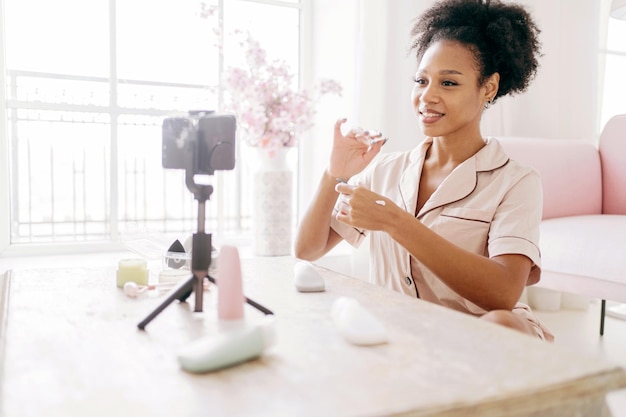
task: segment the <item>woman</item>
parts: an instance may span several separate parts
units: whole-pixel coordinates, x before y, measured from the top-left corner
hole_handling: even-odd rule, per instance
[[[379,154],[384,141],[376,141],[381,134],[353,129],[344,135],[341,128],[346,119],[336,121],[331,158],[315,197],[299,227],[294,252],[299,259],[316,260],[344,239],[356,246],[367,233],[370,237],[371,280],[380,285],[492,321],[543,339],[552,340],[552,336],[533,315],[529,307],[517,302],[525,286],[537,282],[540,274],[540,257],[538,243],[542,206],[541,181],[536,171],[510,160],[495,139],[483,138],[480,129],[481,113],[499,97],[524,91],[536,73],[540,53],[539,30],[525,9],[517,4],[471,0],[445,0],[436,4],[417,19],[412,31],[413,41],[410,49],[416,53],[418,65],[411,97],[418,121],[426,139],[410,152]]]

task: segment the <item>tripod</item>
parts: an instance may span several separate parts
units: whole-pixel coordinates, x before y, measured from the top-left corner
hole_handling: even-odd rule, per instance
[[[192,252],[191,265],[192,275],[189,279],[179,286],[152,312],[143,320],[138,325],[139,329],[144,330],[146,325],[175,300],[183,302],[193,293],[195,293],[195,299],[194,312],[203,312],[203,290],[205,278],[208,278],[211,282],[216,283],[214,279],[207,274],[211,263],[211,245],[212,235],[205,232],[205,215],[206,201],[210,199],[213,189],[211,185],[198,184],[195,182],[193,172],[187,168],[186,173],[186,183],[187,187],[194,195],[198,203],[197,233],[193,233],[192,244]]]
[[[186,184],[189,190],[193,192],[195,198],[198,202],[198,210],[197,233],[193,233],[192,244],[192,255],[191,262],[192,276],[180,285],[153,311],[143,320],[136,326],[143,331],[148,324],[169,305],[176,300],[184,303],[192,293],[195,293],[195,299],[194,312],[203,312],[203,300],[204,280],[207,279],[213,284],[217,284],[216,280],[207,273],[211,263],[212,234],[205,232],[205,211],[206,203],[213,191],[212,185],[200,185],[195,182],[191,170],[186,170]],[[272,315],[273,312],[260,304],[244,296],[246,303],[267,315]]]

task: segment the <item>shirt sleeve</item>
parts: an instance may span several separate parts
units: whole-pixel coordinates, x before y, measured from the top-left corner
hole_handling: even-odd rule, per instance
[[[339,235],[351,245],[356,248],[358,248],[366,236],[366,230],[360,230],[354,227],[341,222],[336,219],[336,216],[338,212],[337,204],[333,210],[331,221],[331,228],[336,231]]]
[[[532,261],[535,272],[530,271],[532,276],[541,265],[539,242],[540,225],[542,216],[543,198],[541,179],[537,171],[531,169],[515,183],[505,195],[496,212],[490,228],[488,246],[489,257],[507,254],[521,254],[526,256]]]
[[[331,220],[331,228],[337,232],[341,237],[353,247],[358,248],[367,235],[367,230],[362,230],[338,221],[336,217],[339,212],[341,204],[340,198],[338,198],[333,209]],[[374,160],[364,171],[356,175],[349,180],[348,183],[354,185],[360,185],[370,189],[370,180],[372,167],[375,165]]]

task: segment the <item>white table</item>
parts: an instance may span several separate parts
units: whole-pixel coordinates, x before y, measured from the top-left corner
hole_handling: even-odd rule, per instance
[[[136,326],[165,296],[130,299],[115,285],[115,268],[15,269],[0,287],[9,289],[5,328],[0,328],[4,349],[1,365],[0,417],[42,416],[376,416],[380,415],[423,416],[572,416],[609,416],[604,400],[607,392],[626,387],[626,370],[616,365],[589,358],[478,319],[320,268],[328,289],[323,293],[297,293],[293,284],[293,259],[287,257],[243,260],[245,295],[275,311],[278,336],[277,343],[259,359],[214,373],[193,375],[180,370],[175,353],[194,339],[217,332],[215,287],[205,294],[204,313],[193,313],[193,295],[188,303],[172,303],[141,332]],[[346,342],[337,332],[329,315],[333,302],[340,296],[354,297],[386,324],[391,342],[373,347],[357,347]],[[251,322],[263,315],[247,305],[246,318]]]

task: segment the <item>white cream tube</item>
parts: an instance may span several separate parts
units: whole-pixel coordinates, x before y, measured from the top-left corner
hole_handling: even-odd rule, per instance
[[[269,320],[261,324],[250,325],[216,335],[205,337],[196,341],[179,351],[178,360],[184,370],[193,373],[203,373],[218,370],[242,363],[260,356],[266,348],[273,344],[275,339],[275,332],[273,320]]]

